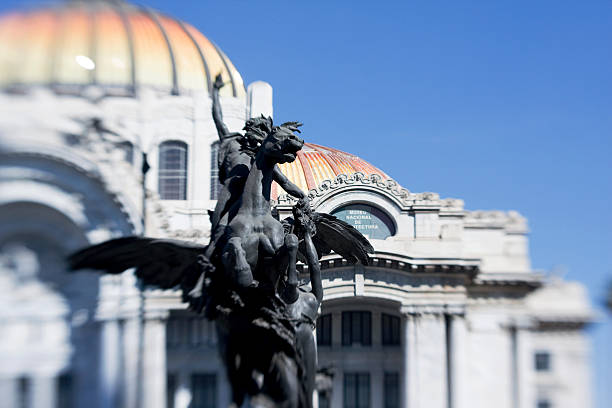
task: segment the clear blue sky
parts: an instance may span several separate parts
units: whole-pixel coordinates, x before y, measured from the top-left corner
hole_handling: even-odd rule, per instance
[[[463,198],[468,209],[516,209],[530,220],[532,261],[534,269],[566,271],[566,278],[587,284],[593,303],[601,310],[601,323],[593,327],[596,398],[598,408],[612,407],[612,322],[600,306],[608,283],[612,278],[612,180],[612,1],[368,1],[174,1],[148,0],[143,3],[193,24],[225,51],[248,83],[258,79],[270,82],[274,87],[276,119],[304,121],[304,137],[309,141],[352,152],[378,166],[412,192],[433,191],[444,197]],[[42,2],[3,0],[0,10]]]

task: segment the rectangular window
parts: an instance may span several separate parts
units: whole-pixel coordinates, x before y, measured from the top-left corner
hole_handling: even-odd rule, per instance
[[[171,316],[168,320],[166,326],[166,339],[167,347],[171,349],[179,348],[187,346],[191,328],[189,324],[189,319],[179,315],[180,316]]]
[[[168,141],[161,144],[159,148],[158,190],[161,200],[185,200],[187,188],[187,172],[188,148],[185,143],[176,141]]]
[[[342,344],[345,346],[349,346],[357,343],[366,346],[371,346],[371,312],[367,311],[347,311],[342,313]]]
[[[319,317],[317,323],[316,329],[317,339],[317,344],[321,346],[331,346],[332,340],[331,338],[332,334],[332,314],[326,314]]]
[[[214,323],[200,318],[195,318],[182,312],[172,312],[166,324],[166,344],[168,349],[203,348],[214,346],[216,343]]]
[[[382,330],[381,337],[383,345],[400,345],[400,319],[399,317],[383,313],[382,316],[381,328]]]
[[[539,351],[535,353],[534,360],[535,370],[541,372],[551,371],[551,356],[549,352],[543,351]]]
[[[318,395],[318,404],[319,408],[331,408],[331,403],[330,398],[328,393],[323,392],[319,392]]]
[[[64,373],[57,377],[57,401],[56,408],[70,408],[74,407],[73,400],[73,376],[69,373]]]
[[[134,148],[133,144],[128,141],[123,142],[119,143],[119,147],[123,152],[125,161],[131,164],[133,164],[134,156]]]
[[[400,408],[400,397],[399,378],[399,374],[395,372],[387,372],[384,376],[384,408]]]
[[[31,383],[29,378],[25,377],[18,378],[18,408],[30,408],[32,404],[31,403]]]
[[[345,373],[344,378],[344,408],[370,408],[370,377],[369,373]]]
[[[216,406],[217,393],[216,386],[216,374],[203,374],[199,373],[197,374],[192,374],[191,378],[192,398],[190,408],[215,408]]]
[[[169,408],[174,408],[175,394],[176,394],[177,386],[177,374],[175,373],[168,373],[167,376],[167,391],[166,395],[167,401],[166,407]]]
[[[552,403],[547,399],[538,399],[537,404],[537,408],[552,408]]]
[[[219,142],[216,142],[211,145],[211,154],[210,158],[211,162],[210,173],[210,192],[211,200],[217,200],[222,187],[219,178],[218,151],[219,153]]]

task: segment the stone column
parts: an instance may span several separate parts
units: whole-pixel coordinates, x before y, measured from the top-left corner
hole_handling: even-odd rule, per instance
[[[139,383],[140,369],[139,365],[141,332],[140,322],[138,316],[132,316],[124,321],[123,326],[122,346],[123,348],[123,384],[122,401],[124,407],[137,407],[139,396]]]
[[[144,344],[143,357],[142,386],[142,408],[165,408],[166,404],[167,371],[166,364],[166,321],[167,313],[159,312],[153,314],[149,313],[145,314],[143,346]]]
[[[120,329],[118,320],[114,319],[101,321],[101,348],[100,371],[100,408],[114,408],[120,406],[119,398],[119,390],[120,364],[121,357],[120,344]]]
[[[0,379],[0,408],[10,408],[18,406],[17,388],[16,379],[3,375]]]
[[[333,383],[332,388],[333,391],[332,394],[330,407],[342,407],[344,404],[343,398],[344,386],[344,371],[339,369],[335,373],[332,382]]]
[[[373,367],[370,371],[370,406],[373,407],[382,406],[384,402],[384,372],[381,366]]]
[[[33,378],[32,385],[32,395],[31,399],[32,403],[32,407],[41,408],[55,408],[57,399],[56,392],[56,384],[55,377],[50,375],[38,375]]]
[[[533,376],[532,363],[532,350],[528,325],[524,324],[517,327],[516,333],[517,365],[518,407],[527,407],[534,406],[535,402],[535,398],[533,386],[534,382],[532,376]]]
[[[402,368],[403,384],[401,390],[402,406],[405,408],[418,408],[418,371],[417,326],[416,322],[417,318],[416,314],[404,313],[403,326],[404,326],[403,335],[403,351],[404,359]]]
[[[449,337],[450,343],[449,347],[450,353],[450,376],[451,408],[468,408],[468,373],[469,369],[468,364],[468,337],[466,321],[464,315],[450,315],[450,333]]]
[[[448,389],[447,384],[446,332],[446,326],[444,316],[441,309],[440,312],[435,311],[421,314],[416,322],[416,338],[418,357],[417,363],[418,365],[418,408],[446,408],[448,399],[447,394]]]

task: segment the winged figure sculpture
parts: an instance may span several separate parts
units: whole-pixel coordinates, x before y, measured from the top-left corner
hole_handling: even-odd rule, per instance
[[[219,349],[231,385],[233,404],[264,407],[311,408],[316,368],[316,350],[313,332],[318,310],[323,297],[320,262],[322,256],[335,252],[351,263],[359,262],[367,265],[373,249],[367,239],[353,227],[331,215],[313,212],[306,195],[280,174],[277,164],[294,161],[304,142],[295,135],[300,125],[297,121],[274,126],[271,117],[247,123],[246,135],[226,134],[226,129],[217,122],[220,137],[228,137],[218,165],[226,167],[221,199],[211,217],[212,230],[210,244],[202,245],[185,241],[131,236],[115,239],[82,249],[69,257],[70,269],[93,269],[117,275],[131,268],[144,285],[165,289],[176,288],[181,290],[182,297],[192,311],[216,322]],[[280,221],[272,215],[270,195],[272,181],[281,183],[299,199],[293,210],[293,217]],[[296,266],[299,259],[308,266],[311,289],[299,287]],[[218,102],[218,90],[223,83],[218,79],[215,83],[213,98],[213,115],[222,124]]]

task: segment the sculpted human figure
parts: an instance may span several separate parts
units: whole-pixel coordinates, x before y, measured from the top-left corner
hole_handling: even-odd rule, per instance
[[[219,96],[219,91],[224,85],[221,75],[217,75],[213,87],[212,98],[213,102],[212,109],[212,114],[220,142],[218,154],[219,181],[222,185],[214,212],[211,219],[212,229],[212,237],[217,236],[220,230],[219,224],[242,192],[254,157],[254,153],[267,135],[272,129],[272,120],[263,116],[247,120],[243,129],[246,133],[243,135],[237,132],[231,133],[223,121],[222,112]],[[286,177],[276,165],[272,172],[273,178],[288,194],[299,199],[305,198],[306,194]],[[222,224],[226,224],[229,220],[225,219]]]
[[[304,238],[301,248],[308,267],[311,287],[310,291],[300,288],[298,300],[288,307],[295,326],[296,334],[296,346],[301,357],[305,370],[302,381],[303,394],[311,397],[315,388],[315,379],[317,368],[317,360],[316,343],[313,331],[316,323],[319,308],[323,298],[323,289],[322,285],[319,258],[313,239],[316,234],[316,226],[312,219],[312,213],[308,201],[300,200],[293,208],[296,235]],[[307,398],[305,403],[308,408],[312,407],[312,398]]]
[[[217,162],[218,168],[218,175],[221,188],[217,198],[217,203],[211,217],[211,241],[205,253],[206,258],[211,258],[219,248],[218,240],[222,238],[227,225],[234,214],[230,214],[230,209],[240,199],[256,153],[264,139],[272,130],[272,118],[262,116],[247,120],[243,129],[245,131],[244,135],[238,132],[230,132],[223,120],[219,91],[224,85],[221,74],[217,75],[213,84],[212,101],[212,114],[220,142],[219,143]],[[306,194],[283,174],[276,164],[272,171],[272,179],[280,185],[288,194],[299,199],[307,199]],[[192,298],[200,297],[205,278],[204,273],[200,278],[190,294]],[[241,262],[240,248],[235,245],[229,250],[234,252],[232,259]],[[248,279],[248,273],[244,272],[245,280],[240,280],[243,284],[248,281],[252,283],[252,279]],[[240,264],[234,267],[245,271],[245,264]],[[297,280],[291,283],[297,284]]]

